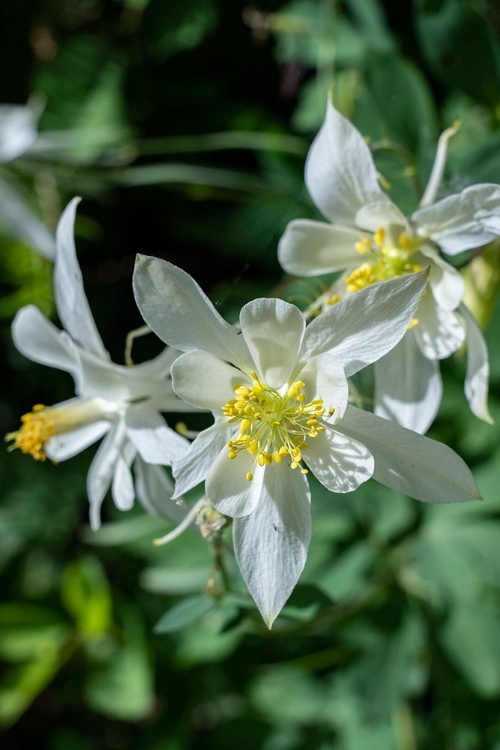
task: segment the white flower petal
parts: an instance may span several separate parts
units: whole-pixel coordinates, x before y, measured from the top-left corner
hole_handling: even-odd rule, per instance
[[[480,499],[480,494],[470,471],[462,459],[447,446],[406,429],[393,422],[349,406],[338,427],[343,433],[361,441],[369,448],[375,459],[375,469],[373,478],[385,485],[416,499],[426,502],[443,503],[458,502]]]
[[[414,331],[410,330],[391,351],[375,363],[375,412],[378,416],[395,421],[405,427],[424,435],[434,420],[440,406],[442,395],[442,383],[438,361],[429,359],[423,355],[415,339]]]
[[[306,401],[311,401],[316,398],[323,399],[325,410],[328,414],[331,409],[335,409],[335,417],[338,418],[342,416],[347,405],[349,392],[349,388],[343,367],[339,364],[335,352],[326,352],[312,359],[297,375],[305,384]]]
[[[100,421],[85,426],[74,431],[54,436],[48,441],[45,451],[50,460],[59,462],[69,459],[81,452],[101,438],[110,428],[110,423],[106,421]]]
[[[172,368],[172,384],[179,397],[191,404],[201,408],[220,411],[221,407],[235,397],[234,386],[246,379],[241,371],[224,362],[217,357],[207,352],[198,350],[187,352],[177,359]]]
[[[304,452],[305,461],[316,477],[328,490],[338,493],[347,493],[352,491],[372,477],[374,469],[374,461],[369,449],[359,441],[343,434],[337,430],[338,425],[342,426],[343,419],[333,426],[328,428],[316,438],[308,440],[308,448]]]
[[[362,237],[361,230],[332,225],[310,220],[296,220],[289,223],[278,245],[278,259],[282,267],[286,272],[299,276],[314,276],[344,269],[360,261],[360,256],[355,247],[355,243]]]
[[[212,426],[199,433],[184,457],[174,462],[172,469],[176,484],[174,498],[178,498],[201,482],[205,480],[212,465],[218,455],[223,449],[227,450],[227,443],[234,431],[234,426],[229,425],[226,418],[217,419]]]
[[[109,355],[104,347],[91,313],[85,293],[80,268],[77,261],[74,237],[74,229],[76,208],[80,199],[75,198],[68,204],[59,221],[56,237],[57,241],[54,275],[54,286],[57,308],[62,323],[72,338],[86,350],[103,359],[109,360]]]
[[[4,104],[0,106],[0,162],[7,162],[16,158],[29,149],[33,144],[37,137],[37,129],[39,114],[31,106],[17,105],[10,105]]]
[[[438,306],[430,289],[422,299],[416,313],[418,323],[413,330],[422,353],[430,359],[443,359],[448,357],[462,346],[465,340],[465,329],[458,315],[453,311],[448,311]]]
[[[167,518],[177,523],[181,523],[191,508],[185,502],[180,499],[176,501],[172,499],[174,486],[166,472],[161,466],[147,464],[137,454],[134,464],[136,494],[139,501],[148,514]]]
[[[354,225],[357,211],[365,204],[384,199],[384,195],[379,186],[376,168],[369,148],[359,131],[335,109],[332,103],[328,100],[325,120],[309,151],[305,169],[305,181],[312,199],[325,216],[331,221],[350,226]]]
[[[488,407],[489,366],[487,345],[476,321],[466,306],[462,304],[458,310],[465,321],[467,336],[467,367],[465,385],[465,393],[472,413],[479,418],[489,423],[493,423]]]
[[[245,305],[241,310],[240,319],[242,333],[253,359],[258,373],[269,387],[278,388],[286,382],[296,366],[298,354],[301,346],[305,328],[305,321],[304,317],[297,307],[282,300],[274,299],[257,299]]]
[[[139,365],[130,367],[119,365],[99,358],[92,354],[80,349],[79,353],[82,371],[82,392],[88,396],[98,396],[116,402],[128,402],[132,400],[148,399],[157,395],[161,397],[163,394],[173,396],[171,384],[166,376],[150,375],[147,368],[143,368]]]
[[[81,381],[81,368],[76,346],[65,332],[58,329],[34,305],[29,305],[18,311],[12,325],[12,335],[15,346],[21,353],[32,361],[69,372],[76,380]]]
[[[266,467],[264,484],[260,501],[251,515],[235,519],[233,526],[233,539],[236,558],[243,577],[269,629],[292,591],[305,565],[311,534],[310,494],[306,478],[300,472],[290,471],[279,464]]]
[[[93,530],[97,530],[100,526],[100,509],[104,498],[111,484],[116,464],[121,451],[125,436],[124,424],[120,422],[110,430],[100,446],[92,462],[87,475],[87,490],[90,506],[90,524]]]
[[[169,465],[186,454],[190,443],[183,437],[169,427],[163,417],[152,407],[147,403],[140,403],[129,406],[125,416],[126,433],[145,462],[153,464]]]
[[[122,455],[118,455],[112,482],[111,491],[115,506],[120,510],[125,511],[130,510],[133,506],[135,495],[135,488],[129,463],[135,454],[135,449],[132,452],[128,451],[127,461]]]
[[[452,195],[430,206],[418,210],[410,217],[420,236],[428,237],[438,244],[445,253],[455,255],[465,250],[477,248],[491,241],[500,235],[500,185],[492,184],[479,184],[467,188],[458,194]]]
[[[431,248],[422,248],[414,259],[422,266],[430,262],[430,272],[429,281],[436,303],[445,310],[456,310],[460,303],[464,294],[465,284],[463,278],[457,269],[451,266],[448,262],[441,258],[435,250]]]
[[[151,360],[129,366],[112,365],[113,369],[123,375],[123,379],[131,390],[138,391],[137,385],[131,387],[130,383],[147,383],[150,402],[158,411],[169,412],[199,412],[198,407],[186,404],[173,391],[170,375],[172,365],[182,353],[170,347],[166,347],[161,354]],[[143,390],[142,385],[138,388]]]
[[[241,451],[235,459],[229,459],[228,455],[229,449],[225,446],[219,453],[209,471],[206,483],[206,494],[214,506],[223,514],[235,518],[248,515],[254,511],[262,492],[265,469],[256,462],[256,457],[250,454],[245,450]],[[250,471],[253,475],[253,479],[249,482],[246,477]]]
[[[306,329],[303,348],[300,354],[300,360],[305,363],[311,358],[325,351],[334,350],[338,361],[344,368],[348,377],[384,355],[402,338],[415,314],[420,299],[427,283],[427,273],[424,271],[416,274],[410,274],[365,288],[348,297],[332,307],[310,323]]]
[[[41,255],[50,260],[54,260],[56,249],[55,238],[32,209],[28,201],[20,191],[13,186],[2,176],[0,180],[0,223],[5,231],[10,235],[35,250]]]
[[[379,229],[383,228],[387,228],[392,225],[400,227],[402,231],[408,228],[408,223],[406,218],[397,207],[388,197],[384,196],[383,199],[364,206],[357,212],[355,220],[356,225],[371,232],[375,232]]]
[[[196,282],[184,271],[166,261],[151,257],[141,255],[137,257],[134,275],[134,288],[137,304],[145,321],[164,342],[182,351],[197,349],[208,351],[222,359],[240,366],[249,364],[249,356],[244,343],[236,328],[227,323],[219,314]]]

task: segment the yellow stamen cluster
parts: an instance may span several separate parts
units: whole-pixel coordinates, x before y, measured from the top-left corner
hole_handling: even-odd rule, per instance
[[[318,422],[325,412],[323,400],[319,398],[307,403],[303,390],[305,383],[301,381],[294,382],[283,396],[276,390],[265,385],[255,372],[251,372],[253,380],[251,387],[240,385],[235,386],[236,398],[228,402],[223,408],[224,414],[230,423],[240,422],[240,432],[236,437],[228,442],[228,458],[235,459],[240,451],[245,450],[255,457],[255,461],[261,466],[281,462],[287,455],[291,460],[290,467],[294,469],[299,468],[303,474],[309,473],[302,465],[302,451],[307,447],[306,438],[316,438],[325,428]],[[247,472],[246,479],[251,482],[253,476],[252,472]]]
[[[24,453],[29,454],[36,460],[45,461],[47,457],[45,447],[50,438],[56,435],[73,431],[79,428],[107,417],[106,402],[98,398],[94,398],[61,407],[46,407],[40,404],[34,405],[32,411],[22,416],[20,429],[6,435],[4,440],[13,442],[8,450],[20,449]]]
[[[413,249],[419,244],[420,240],[412,240],[405,231],[400,233],[396,242],[391,242],[384,228],[379,228],[374,234],[372,238],[365,237],[355,243],[355,250],[365,256],[369,254],[372,257],[343,278],[349,293],[353,293],[375,283],[395,278],[413,272],[417,272],[421,269],[418,264],[411,261],[410,256]]]
[[[14,442],[8,449],[10,451],[18,448],[24,453],[30,454],[36,460],[45,461],[47,457],[44,449],[47,442],[53,433],[53,425],[47,416],[47,412],[51,412],[44,405],[38,404],[33,406],[33,411],[23,415],[21,418],[21,428],[14,432],[7,434],[5,440]]]

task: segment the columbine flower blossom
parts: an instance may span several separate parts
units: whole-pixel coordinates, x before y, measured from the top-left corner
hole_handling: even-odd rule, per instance
[[[15,184],[11,184],[11,180],[4,171],[0,176],[0,223],[9,233],[39,252],[43,256],[52,260],[55,253],[55,242],[54,237],[35,214]],[[38,133],[37,128],[38,122],[42,109],[39,102],[33,99],[26,105],[12,105],[4,104],[0,105],[0,164],[11,162],[30,149],[36,141]]]
[[[313,201],[332,224],[309,220],[292,220],[281,240],[278,253],[281,265],[288,273],[307,276],[342,270],[346,271],[321,300],[326,305],[377,282],[397,277],[430,266],[429,282],[409,331],[396,348],[375,365],[375,412],[420,432],[425,432],[437,413],[442,395],[439,361],[457,351],[467,338],[468,359],[465,391],[472,413],[486,421],[491,421],[487,408],[488,364],[486,345],[477,324],[463,303],[464,283],[459,273],[437,253],[437,245],[450,256],[484,245],[500,235],[500,186],[493,184],[476,185],[434,203],[443,172],[447,145],[454,129],[448,129],[441,137],[432,173],[419,208],[407,219],[380,188],[376,168],[369,149],[358,130],[329,103],[325,121],[309,152],[305,173],[306,184]]]
[[[341,493],[352,491],[372,476],[382,483],[424,501],[447,502],[468,500],[479,497],[474,481],[463,461],[449,448],[348,404],[347,377],[386,354],[403,336],[413,316],[426,283],[426,272],[408,275],[366,289],[332,307],[307,326],[303,315],[296,307],[279,299],[258,299],[242,307],[239,328],[225,322],[190,276],[165,261],[139,256],[134,279],[136,298],[146,323],[166,342],[185,352],[172,366],[173,389],[187,403],[213,411],[215,423],[196,437],[187,455],[173,464],[177,495],[204,481],[207,496],[220,513],[234,517],[233,538],[236,557],[243,576],[269,628],[291,592],[305,564],[311,532],[310,497],[307,475],[310,470],[327,489]]]
[[[169,375],[171,365],[180,352],[167,348],[156,358],[135,366],[122,366],[112,363],[97,330],[85,296],[81,274],[76,257],[73,233],[75,214],[78,199],[74,199],[63,213],[58,227],[54,279],[56,302],[59,316],[66,330],[59,330],[35,307],[30,305],[20,310],[14,321],[12,330],[15,346],[26,356],[34,361],[69,372],[75,380],[76,398],[48,407],[36,405],[30,413],[23,416],[21,429],[6,436],[13,442],[10,448],[18,448],[39,460],[51,459],[57,461],[69,459],[104,436],[103,441],[92,462],[87,479],[91,524],[96,529],[100,522],[100,506],[110,486],[115,505],[121,509],[130,509],[136,494],[150,512],[159,512],[160,508],[171,496],[171,486],[160,464],[169,465],[186,451],[189,442],[167,426],[161,411],[194,411],[192,407],[185,405],[173,392]],[[133,463],[136,476],[135,488],[131,470]]]

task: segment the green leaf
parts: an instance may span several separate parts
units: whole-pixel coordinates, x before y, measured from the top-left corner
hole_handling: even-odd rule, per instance
[[[319,587],[335,601],[342,601],[350,599],[361,591],[366,584],[368,573],[371,569],[375,559],[374,549],[365,542],[359,542],[352,545],[336,559],[331,567],[321,574],[318,580]]]
[[[381,3],[376,0],[346,0],[346,4],[353,16],[357,24],[364,35],[371,48],[380,52],[386,52],[394,54],[395,48],[395,44],[387,25]]]
[[[400,57],[394,56],[373,61],[366,72],[366,81],[367,91],[371,94],[372,100],[361,96],[356,109],[356,118],[359,123],[363,105],[367,108],[363,115],[363,120],[366,124],[362,131],[370,135],[389,139],[415,153],[423,133],[435,133],[437,129],[437,116],[435,111],[431,92],[424,77],[413,63]],[[380,133],[375,133],[370,125],[370,119],[373,123],[374,105],[380,122]]]
[[[235,615],[237,610],[230,604],[226,607],[222,602],[214,607],[202,617],[188,627],[178,630],[175,635],[176,644],[174,652],[174,660],[180,667],[185,669],[197,664],[219,663],[229,658],[241,641],[243,636],[242,629],[237,627],[227,629],[228,619]],[[262,631],[265,627],[262,622]]]
[[[61,620],[59,613],[39,605],[21,602],[17,603],[8,603],[0,605],[0,656],[5,660],[14,662],[36,660],[48,653],[54,653],[66,643],[70,635],[70,629],[67,623]]]
[[[173,3],[162,0],[150,0],[148,6],[145,11],[141,28],[141,40],[145,51],[151,56],[162,59],[167,58],[181,51],[197,47],[203,40],[217,25],[217,11],[213,0],[191,0],[187,3]]]
[[[217,600],[203,595],[196,595],[184,599],[169,609],[160,619],[154,627],[154,632],[159,634],[175,632],[191,625],[197,622],[217,606]]]
[[[135,618],[129,616],[126,623],[124,643],[119,645],[108,660],[103,664],[94,669],[85,685],[85,697],[90,706],[100,713],[115,719],[133,722],[145,718],[152,712],[154,705],[154,678],[145,641],[143,629]]]
[[[472,606],[468,604],[460,605],[454,608],[440,633],[440,639],[450,658],[457,667],[463,674],[473,689],[481,696],[485,698],[492,698],[500,695],[500,619],[495,611],[486,603],[478,603]]]
[[[498,38],[488,26],[477,10],[468,3],[454,0],[420,0],[416,5],[416,27],[422,50],[428,63],[436,74],[450,87],[463,91],[476,100],[495,106],[498,102],[498,93],[500,86],[500,46]]]
[[[329,606],[333,603],[325,594],[325,593],[313,585],[300,585],[295,588],[286,604],[281,611],[280,616],[292,620],[303,622],[308,622],[314,619],[322,607]]]
[[[369,649],[347,668],[346,676],[352,690],[362,698],[365,704],[367,714],[371,716],[390,716],[394,707],[410,696],[420,693],[427,681],[427,669],[423,658],[427,640],[423,621],[419,615],[412,613],[407,613],[398,631],[381,634]]]
[[[61,651],[51,652],[50,650],[36,660],[9,670],[4,675],[0,683],[0,726],[5,728],[15,723],[31,704],[52,680],[67,658]]]
[[[326,697],[317,680],[300,667],[286,665],[267,670],[264,674],[253,681],[250,686],[250,700],[255,709],[274,722],[282,722],[294,725],[298,725],[316,722],[326,706]]]
[[[81,34],[68,37],[59,49],[58,53],[52,61],[40,69],[34,81],[34,88],[47,96],[47,103],[41,122],[44,129],[61,130],[80,127],[80,118],[85,109],[86,104],[103,79],[102,74],[106,76],[110,65],[110,51],[104,42],[95,37]],[[107,107],[105,112],[109,114]]]
[[[75,619],[80,630],[84,636],[93,637],[109,632],[112,626],[111,603],[111,595],[108,582],[97,558],[88,556],[68,565],[64,572],[61,588],[61,596],[66,609]]]

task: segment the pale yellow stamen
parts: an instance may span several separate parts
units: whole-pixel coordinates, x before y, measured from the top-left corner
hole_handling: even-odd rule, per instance
[[[420,270],[419,265],[411,261],[411,253],[421,242],[421,238],[411,238],[406,231],[400,232],[396,243],[391,237],[391,233],[381,226],[373,235],[371,241],[367,236],[355,243],[355,250],[368,257],[366,261],[349,273],[343,279],[349,293],[353,293],[373,284],[391,279]]]
[[[20,449],[24,453],[29,454],[36,460],[45,461],[47,457],[45,448],[48,442],[53,436],[72,431],[96,421],[106,418],[105,400],[96,398],[66,406],[56,407],[46,407],[41,404],[34,405],[32,411],[22,416],[20,429],[5,435],[5,441],[13,441],[8,450]]]
[[[291,469],[299,468],[304,475],[308,471],[302,465],[302,453],[307,447],[306,438],[316,438],[325,428],[318,422],[325,412],[323,401],[320,397],[306,404],[306,397],[303,391],[305,383],[299,380],[294,382],[283,395],[268,386],[252,371],[252,387],[237,385],[233,388],[237,397],[224,405],[223,412],[230,423],[240,421],[239,434],[228,442],[228,458],[235,459],[241,450],[245,450],[255,458],[255,463],[262,467],[273,464],[280,464],[285,457],[289,457]],[[245,477],[250,482],[253,477],[253,472],[248,472]]]
[[[385,229],[383,228],[379,228],[374,234],[374,242],[380,249],[383,245],[385,234]]]
[[[357,252],[363,255],[369,252],[371,248],[371,243],[369,237],[365,237],[360,240],[356,242],[354,246]]]

